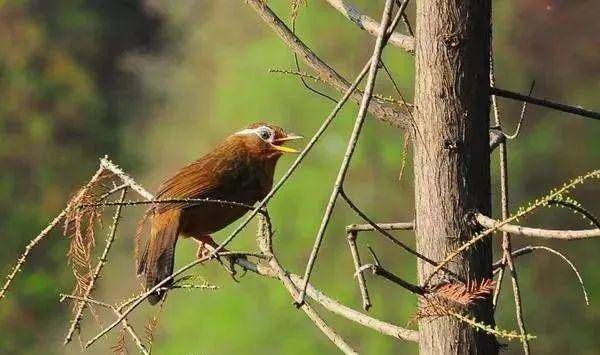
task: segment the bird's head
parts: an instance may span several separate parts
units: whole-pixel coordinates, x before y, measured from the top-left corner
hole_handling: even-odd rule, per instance
[[[251,154],[269,159],[279,157],[284,153],[298,153],[298,150],[283,145],[289,141],[303,138],[302,136],[291,133],[287,133],[281,128],[272,124],[260,122],[252,124],[234,134],[236,138],[243,140],[244,144]]]

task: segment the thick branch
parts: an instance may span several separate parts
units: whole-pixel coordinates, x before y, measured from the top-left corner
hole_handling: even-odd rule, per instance
[[[269,7],[265,1],[259,0],[247,0],[247,2],[267,24],[298,56],[304,60],[307,65],[313,69],[322,80],[326,82],[340,92],[346,92],[351,84],[326,63],[322,60],[287,27]],[[400,127],[408,127],[410,122],[408,113],[404,107],[402,108],[391,105],[378,98],[373,98],[368,107],[369,112],[382,121]],[[352,94],[351,98],[357,102],[361,102],[363,96],[361,92],[357,92]]]
[[[379,23],[368,16],[363,14],[352,4],[347,1],[341,0],[326,0],[329,4],[349,20],[355,23],[358,27],[372,35],[377,36],[379,32]],[[406,35],[397,32],[393,32],[390,36],[388,40],[389,43],[397,47],[404,49],[410,53],[414,53],[414,37]]]
[[[506,224],[501,225],[502,221],[498,221],[479,213],[475,215],[476,222],[487,228],[494,228],[501,231],[524,236],[554,239],[573,240],[600,237],[600,229],[578,230],[557,230],[534,228],[519,226],[518,225]]]

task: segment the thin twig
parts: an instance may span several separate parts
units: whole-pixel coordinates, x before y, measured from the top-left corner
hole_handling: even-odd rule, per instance
[[[28,256],[32,249],[54,229],[60,222],[65,216],[67,211],[68,207],[66,207],[49,223],[47,227],[42,230],[34,239],[30,241],[23,252],[20,256],[16,264],[13,268],[10,274],[7,276],[6,281],[0,291],[0,300],[5,297],[5,294],[9,288],[16,275],[21,269],[22,265],[26,262]]]
[[[351,84],[320,58],[296,36],[292,32],[277,16],[269,7],[266,1],[260,0],[247,0],[244,2],[251,6],[261,18],[285,43],[294,52],[320,77],[339,92],[346,92]],[[370,102],[369,111],[373,116],[382,121],[398,127],[410,127],[410,118],[404,108],[389,104],[378,99],[375,99]],[[359,102],[363,99],[359,93],[354,93],[350,96],[354,101]]]
[[[367,269],[372,269],[373,274],[379,276],[383,277],[388,280],[398,285],[412,293],[423,296],[426,292],[425,289],[417,285],[411,283],[390,272],[381,266],[380,262],[372,248],[369,245],[368,249],[372,255],[375,263],[365,265],[357,272],[361,273]]]
[[[268,215],[261,215],[258,222],[259,226],[258,231],[257,242],[261,251],[269,257],[269,264],[276,274],[278,279],[281,281],[292,297],[294,299],[298,299],[298,289],[292,281],[279,262],[273,252],[272,235],[272,227]],[[329,327],[313,308],[308,303],[304,302],[300,307],[322,332],[342,351],[346,354],[357,354],[357,352]]]
[[[385,44],[384,37],[391,19],[391,15],[393,8],[393,0],[387,0],[385,6],[382,17],[379,32],[371,60],[367,81],[364,93],[355,122],[353,130],[348,142],[345,154],[340,167],[318,232],[309,258],[306,266],[304,276],[305,284],[302,288],[299,299],[297,303],[302,305],[306,292],[306,286],[309,282],[312,270],[326,229],[332,214],[339,192],[343,185],[349,165],[358,141],[366,116],[367,111],[375,83],[377,71],[383,48]]]
[[[569,113],[580,116],[600,120],[600,113],[577,106],[573,106],[565,104],[559,103],[544,99],[542,99],[531,96],[509,91],[495,87],[490,87],[490,94],[524,102],[527,102],[535,105],[549,108],[563,112]]]
[[[354,275],[357,279],[358,284],[361,295],[363,307],[364,311],[369,311],[372,305],[369,295],[365,279],[363,274],[360,270],[362,265],[356,242],[357,231],[348,231],[347,239],[353,260],[354,265],[355,269],[355,275]]]
[[[88,303],[98,305],[104,307],[113,311],[118,318],[121,314],[117,308],[110,304],[86,297],[77,296],[75,295],[61,294],[60,302],[62,302],[68,298],[76,301],[79,303]],[[145,355],[149,355],[149,352],[144,345],[137,335],[132,326],[128,323],[126,317],[122,321],[123,328],[128,331],[141,353]]]
[[[343,188],[340,192],[340,195],[345,201],[352,210],[353,210],[363,219],[375,230],[383,235],[395,244],[401,247],[411,254],[417,257],[434,266],[438,264],[431,259],[418,252],[396,238],[377,224],[370,219],[367,215],[358,208],[346,194]],[[409,225],[408,224],[404,226],[400,225],[396,225],[396,227],[405,227],[408,229]],[[414,223],[412,227],[414,228]]]
[[[512,216],[479,233],[470,240],[462,245],[453,252],[450,253],[443,261],[439,263],[425,280],[424,285],[426,285],[430,282],[434,275],[441,270],[453,259],[458,255],[486,237],[490,235],[495,231],[500,229],[511,222],[530,213],[536,209],[546,205],[551,200],[566,193],[580,184],[591,178],[600,178],[600,169],[597,169],[577,177],[569,182],[564,184],[559,188],[553,190],[547,195],[542,198],[538,199],[528,207],[520,210],[519,212]],[[512,231],[509,232],[514,234]]]
[[[569,208],[582,215],[590,221],[590,223],[600,229],[600,220],[591,213],[581,206],[576,204],[572,202],[560,200],[549,200],[547,205],[556,205]]]
[[[527,102],[523,102],[520,117],[516,128],[514,133],[511,135],[505,135],[507,139],[515,139],[519,135],[525,115],[527,106]],[[535,81],[532,81],[528,95],[531,96],[533,92],[535,85]]]
[[[213,257],[211,255],[197,259],[185,265],[167,277],[150,289],[143,293],[132,301],[130,306],[111,324],[103,329],[85,344],[86,349],[119,324],[120,324],[122,320],[126,318],[128,314],[138,307],[142,302],[157,290],[172,280],[177,276],[188,270],[196,265],[209,260]],[[226,255],[226,253],[219,253],[219,255]]]
[[[511,253],[512,252],[511,237],[508,232],[503,231],[502,236],[502,243],[503,255],[510,272],[515,306],[515,312],[520,333],[524,336],[521,339],[525,355],[530,355],[530,349],[528,340],[525,336],[527,333],[523,315],[523,310],[520,289],[516,270]],[[499,142],[499,156],[500,174],[501,196],[501,215],[503,221],[509,217],[508,169],[508,155],[506,141]],[[494,95],[492,99],[494,110],[494,116],[495,124],[501,131],[501,120],[497,103],[497,99]],[[495,83],[493,50],[491,46],[490,51],[490,85],[494,87]],[[498,284],[494,291],[493,305],[497,304],[497,299],[499,295],[504,272],[499,275]],[[524,108],[521,115],[524,116]],[[517,130],[520,128],[520,120]]]
[[[527,246],[514,251],[511,255],[515,258],[520,256],[529,254],[536,250],[544,250],[559,256],[566,262],[567,262],[571,269],[573,270],[577,277],[583,293],[585,301],[588,306],[590,305],[589,298],[583,279],[580,274],[578,270],[570,260],[563,254],[549,247],[543,246]],[[503,267],[504,261],[503,258],[493,264],[494,273],[503,271]]]
[[[81,296],[85,299],[89,298],[92,292],[103,268],[107,261],[107,258],[115,238],[116,231],[121,217],[122,206],[120,205],[116,207],[116,209],[113,218],[113,223],[108,235],[106,242],[105,247],[95,268],[85,291]],[[63,343],[66,345],[71,341],[73,334],[79,325],[86,302],[81,301],[76,303],[72,320],[68,331]],[[118,202],[123,202],[127,191],[127,189],[123,189]]]
[[[7,277],[7,279],[0,291],[0,300],[5,297],[5,295],[16,275],[21,269],[22,265],[26,262],[28,256],[32,249],[54,229],[63,219],[67,214],[71,207],[69,203],[35,238],[30,241],[16,263],[11,272]],[[98,180],[104,171],[104,170],[101,166],[94,174],[86,186],[90,186]],[[78,198],[76,197],[70,201],[74,201]],[[85,191],[84,187],[81,191]]]
[[[404,230],[414,230],[414,222],[399,222],[395,223],[376,223],[377,229],[371,223],[363,224],[351,224],[346,226],[346,232],[350,232],[375,231],[379,229],[386,231],[391,230],[391,231]]]
[[[517,235],[520,235],[528,237],[534,237],[551,239],[574,240],[600,237],[600,229],[574,230],[555,230],[549,229],[533,228],[510,224],[506,223],[502,224],[502,222],[491,218],[479,213],[474,216],[478,224],[487,228],[491,228]]]

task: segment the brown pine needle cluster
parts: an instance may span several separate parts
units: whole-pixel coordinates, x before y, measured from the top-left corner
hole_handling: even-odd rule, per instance
[[[465,283],[455,281],[442,284],[436,287],[424,296],[420,298],[421,303],[414,318],[416,320],[426,318],[435,318],[453,315],[474,304],[479,301],[487,298],[493,293],[495,286],[495,282],[491,279],[483,279],[479,282],[476,280],[471,282]]]
[[[102,183],[106,181],[112,177],[112,173],[104,171],[99,174],[97,178],[93,179],[76,193],[69,203],[64,223],[63,234],[70,239],[70,245],[67,254],[69,261],[72,265],[72,269],[76,282],[73,294],[79,296],[83,295],[91,279],[92,274],[91,257],[92,251],[95,245],[95,228],[101,221],[103,210],[102,206],[87,206],[97,202],[102,193],[106,190]]]

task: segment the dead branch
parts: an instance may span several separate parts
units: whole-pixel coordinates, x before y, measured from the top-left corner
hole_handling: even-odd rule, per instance
[[[259,226],[257,240],[260,249],[269,259],[269,265],[274,270],[277,277],[288,291],[294,300],[299,299],[298,289],[289,277],[277,259],[273,252],[272,237],[272,230],[270,220],[267,216],[261,215],[259,218]],[[313,308],[307,302],[303,302],[300,307],[315,324],[338,348],[346,354],[357,354],[357,352],[329,327]]]
[[[374,36],[377,36],[380,25],[379,23],[368,16],[361,13],[354,5],[347,1],[343,0],[326,0],[330,5],[348,19],[354,23],[363,30]],[[395,46],[403,49],[412,54],[414,54],[414,38],[397,32],[392,32],[392,33],[389,39],[389,43]]]
[[[573,106],[544,99],[542,99],[531,96],[509,91],[495,87],[490,87],[490,94],[493,95],[507,98],[519,101],[526,102],[539,106],[545,107],[564,112],[584,117],[600,120],[600,113],[577,106]]]
[[[510,224],[505,224],[501,225],[501,221],[496,220],[479,213],[475,214],[475,216],[477,223],[486,228],[494,228],[497,230],[527,237],[534,237],[552,239],[571,240],[575,240],[600,237],[600,229],[576,230],[558,230],[533,228]]]
[[[104,249],[87,285],[87,286],[81,297],[84,299],[89,299],[92,292],[103,268],[107,261],[107,258],[115,238],[116,231],[121,217],[122,207],[120,204],[116,209],[113,219],[113,223],[109,232]],[[70,327],[64,340],[64,345],[68,344],[71,340],[73,334],[79,325],[86,302],[84,301],[78,301],[74,309],[74,315],[72,319]],[[123,189],[120,196],[119,201],[123,203],[127,190]]]
[[[342,161],[325,211],[305,270],[304,277],[305,284],[302,289],[298,303],[303,304],[307,286],[326,229],[330,219],[338,196],[343,186],[344,181],[364,123],[372,94],[378,69],[378,65],[386,42],[384,38],[390,22],[393,8],[393,0],[386,0],[385,7],[383,12],[378,36],[374,48],[365,89],[352,132],[347,144],[346,152]]]
[[[377,231],[375,230],[381,229],[386,231],[409,230],[414,230],[414,222],[398,222],[396,223],[378,223],[375,225],[379,228],[377,229],[370,224],[351,224],[345,227],[347,232]]]
[[[520,332],[523,336],[522,341],[523,348],[525,355],[530,355],[530,350],[528,339],[523,335],[527,334],[526,328],[523,316],[522,300],[517,273],[511,254],[512,250],[511,235],[507,232],[503,230],[502,237],[502,244],[503,256],[509,268],[514,297],[516,317]],[[506,139],[499,142],[499,157],[500,179],[501,207],[501,215],[503,220],[507,219],[509,215],[508,168],[508,155]],[[492,96],[492,104],[494,115],[494,120],[495,126],[502,131],[502,124],[496,96]],[[490,46],[490,68],[489,73],[491,86],[495,86],[494,58],[493,55],[493,46]],[[493,308],[496,305],[502,283],[504,273],[503,269],[499,276],[497,287],[491,286],[494,291],[493,302]],[[523,119],[526,107],[524,102],[520,120],[514,137],[517,136]]]
[[[77,303],[86,303],[98,305],[106,308],[112,311],[117,317],[121,317],[121,313],[117,308],[110,304],[86,297],[77,296],[75,295],[61,294],[60,302],[62,302],[66,299],[71,299],[77,301]],[[126,317],[122,321],[123,328],[128,331],[137,346],[142,354],[147,355],[149,354],[149,352],[139,338],[131,325],[128,323]]]
[[[584,297],[585,301],[588,306],[590,305],[588,294],[583,279],[580,274],[578,270],[572,262],[563,254],[549,247],[543,246],[527,246],[512,252],[512,256],[515,258],[520,256],[529,254],[537,250],[541,250],[549,252],[553,254],[557,255],[566,262],[575,273],[581,287]],[[502,269],[504,263],[504,259],[500,259],[493,264],[494,273],[500,272]]]
[[[319,77],[340,92],[346,92],[351,84],[320,58],[289,29],[269,7],[266,2],[259,0],[247,0],[246,2],[254,9],[261,18],[299,57],[303,59],[308,66],[316,72]],[[368,107],[370,113],[384,122],[400,127],[409,127],[410,123],[408,114],[404,109],[390,105],[378,99],[374,99]],[[351,98],[355,101],[360,103],[363,95],[359,92],[351,94]]]
[[[348,231],[347,239],[351,253],[355,269],[355,273],[354,275],[357,279],[358,284],[361,295],[364,310],[368,312],[372,305],[368,291],[365,278],[361,270],[362,265],[356,242],[357,235],[357,231]]]
[[[551,190],[549,194],[537,200],[526,208],[519,210],[519,212],[508,218],[503,221],[498,222],[491,227],[479,233],[470,240],[462,245],[453,252],[449,254],[443,261],[438,264],[426,279],[423,286],[425,286],[430,282],[434,275],[442,269],[453,259],[462,252],[468,249],[485,237],[490,235],[497,230],[513,221],[526,215],[539,208],[548,204],[548,202],[562,196],[587,180],[593,178],[600,178],[600,170],[593,170],[583,175],[579,176],[564,184],[559,188]]]

